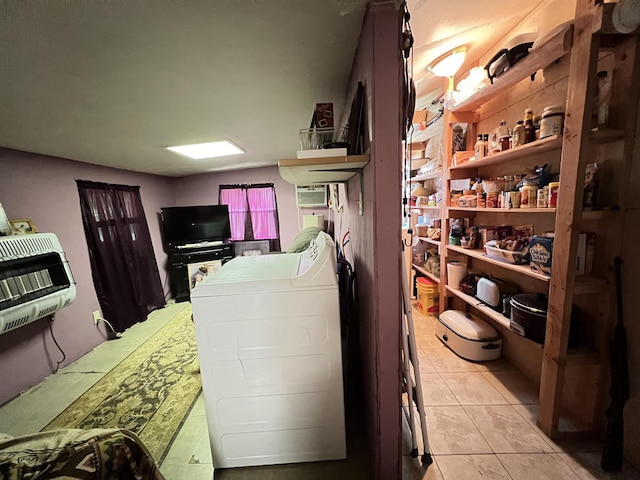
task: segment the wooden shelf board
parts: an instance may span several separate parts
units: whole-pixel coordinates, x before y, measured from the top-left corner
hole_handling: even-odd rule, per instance
[[[423,210],[436,211],[440,211],[441,207],[435,206],[412,206],[411,208],[419,209]]]
[[[621,209],[617,208],[615,209],[609,208],[598,210],[583,210],[582,215],[583,220],[597,220],[609,217],[620,213]]]
[[[456,296],[461,299],[466,303],[487,316],[497,323],[510,330],[510,320],[500,313],[485,305],[477,299],[460,291],[447,286],[446,291],[452,295]],[[567,350],[566,365],[570,366],[589,365],[596,365],[600,363],[599,355],[595,352],[584,346],[580,346]],[[542,345],[539,346],[542,350]],[[514,331],[514,335],[517,335]]]
[[[522,274],[548,283],[550,278],[532,271],[529,265],[517,265],[504,262],[486,256],[483,250],[479,249],[466,249],[459,246],[449,245],[448,244],[447,249],[453,251],[463,254],[500,267],[509,270],[517,272]]]
[[[620,130],[592,130],[590,133],[589,138],[592,143],[609,143],[624,139],[624,131]]]
[[[485,208],[453,207],[448,207],[449,212],[461,211],[464,212],[482,212],[505,213],[522,213],[526,214],[535,213],[551,213],[555,214],[556,210],[555,208],[514,208],[510,209],[494,208]]]
[[[489,156],[484,157],[481,159],[468,162],[458,165],[450,167],[450,170],[476,168],[484,166],[496,164],[515,159],[556,150],[560,150],[562,146],[562,135],[555,135],[543,139],[507,150],[503,152],[495,153]]]
[[[283,159],[278,161],[279,172],[281,177],[286,181],[295,185],[306,185],[336,183],[342,183],[347,181],[361,171],[369,161],[369,155],[359,155],[297,159]]]
[[[412,183],[415,182],[426,181],[424,180],[434,179],[442,176],[443,174],[443,170],[439,170],[437,171],[414,176],[416,177],[411,177],[408,181]]]
[[[429,243],[439,246],[440,246],[441,242],[442,241],[436,240],[432,240],[431,238],[425,237],[416,237],[420,240]]]
[[[412,268],[419,272],[423,274],[427,277],[439,284],[440,283],[440,279],[427,271],[426,269],[415,264],[412,264]]]
[[[449,110],[453,111],[466,111],[475,110],[489,99],[497,96],[503,91],[551,64],[568,53],[571,49],[573,34],[573,25],[558,32],[540,47],[530,51],[530,53],[519,62],[498,78],[494,79],[494,83],[475,93]]]
[[[605,279],[597,277],[591,276],[575,276],[574,295],[586,295],[600,293],[607,286],[609,282]]]
[[[459,290],[446,286],[446,291],[451,294],[458,297],[477,310],[483,313],[499,324],[507,328],[510,328],[510,320],[500,313],[494,310],[490,307],[484,304],[476,298],[466,294]]]
[[[573,348],[567,350],[566,366],[571,366],[596,365],[601,364],[600,360],[600,356],[594,351],[584,346],[581,346]]]

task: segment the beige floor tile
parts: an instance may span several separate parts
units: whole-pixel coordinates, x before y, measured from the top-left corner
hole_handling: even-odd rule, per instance
[[[524,418],[545,441],[550,446],[551,451],[560,453],[565,452],[569,453],[574,452],[600,452],[602,449],[601,443],[595,440],[588,438],[582,439],[578,438],[551,440],[537,425],[537,405],[528,404],[526,405],[512,405],[517,412]]]
[[[461,405],[490,405],[507,404],[508,402],[491,384],[484,376],[482,372],[477,372],[454,373],[449,373],[441,372],[440,375],[456,398]]]
[[[436,335],[434,330],[418,337],[417,338],[417,343],[419,347],[424,348],[447,348]]]
[[[403,456],[402,461],[402,480],[444,480],[444,479],[435,460],[426,470],[422,465],[420,458],[413,458],[409,456]]]
[[[538,391],[535,385],[527,380],[521,373],[516,370],[507,370],[503,371],[491,371],[482,373],[485,377],[511,404],[538,404]]]
[[[477,362],[476,366],[479,371],[509,371],[514,369],[513,365],[507,360],[501,357],[495,360],[488,361],[484,362]]]
[[[427,373],[421,375],[421,381],[424,405],[429,406],[459,405],[458,401],[442,378],[439,373]]]
[[[491,449],[462,407],[458,406],[441,406],[437,407],[426,407],[427,424],[429,429],[429,435],[428,439],[431,451],[434,455],[463,454],[472,454],[493,453]]]
[[[572,470],[557,454],[497,454],[498,458],[512,478],[518,480],[585,480],[576,475]]]
[[[428,357],[427,352],[421,348],[417,348],[418,356],[418,368],[421,375],[428,373],[435,373],[436,369],[431,361]]]
[[[423,349],[427,357],[431,361],[437,372],[478,372],[476,365],[460,358],[447,348],[428,348]]]
[[[495,455],[441,455],[436,459],[444,480],[511,480],[511,478]]]
[[[484,406],[463,406],[465,410],[492,449],[494,453],[552,453],[551,448],[529,423],[525,421],[511,405],[488,405]]]
[[[601,453],[578,453],[570,454],[562,453],[557,455],[569,465],[576,474],[583,480],[636,480],[640,479],[640,472],[627,463],[623,463],[623,468],[621,472],[605,472],[600,468]]]

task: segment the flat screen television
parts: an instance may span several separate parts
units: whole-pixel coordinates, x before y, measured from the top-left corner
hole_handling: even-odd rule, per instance
[[[188,244],[225,241],[231,237],[229,214],[227,205],[212,205],[208,206],[197,206],[169,207],[161,208],[161,215],[165,247],[172,249]]]

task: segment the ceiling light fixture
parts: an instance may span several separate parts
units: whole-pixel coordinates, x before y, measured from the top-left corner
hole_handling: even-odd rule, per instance
[[[166,149],[194,159],[202,159],[225,156],[241,154],[245,153],[245,151],[237,146],[228,141],[223,141],[198,144],[170,147],[166,147]]]
[[[453,77],[458,70],[462,65],[465,59],[467,51],[467,46],[460,46],[441,56],[436,59],[426,68],[436,76],[445,77]]]

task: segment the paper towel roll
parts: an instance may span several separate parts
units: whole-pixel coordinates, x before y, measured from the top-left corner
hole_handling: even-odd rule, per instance
[[[466,264],[459,262],[450,262],[447,264],[448,286],[455,289],[459,289],[460,283],[467,273],[467,268]]]

